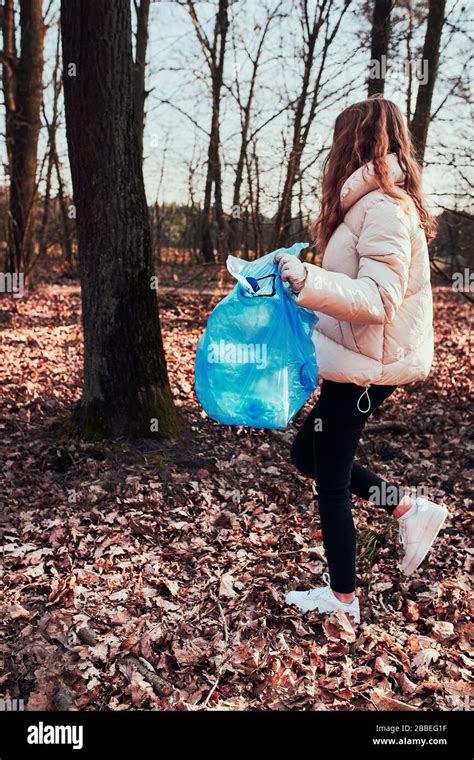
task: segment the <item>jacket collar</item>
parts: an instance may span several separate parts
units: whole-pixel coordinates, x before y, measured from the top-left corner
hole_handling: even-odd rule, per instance
[[[365,195],[379,187],[378,182],[375,176],[372,161],[356,169],[344,183],[341,189],[340,197],[343,210],[347,211],[359,200]],[[399,185],[403,184],[404,178],[404,173],[399,164],[398,159],[395,153],[387,154],[386,161],[392,174],[394,182]]]

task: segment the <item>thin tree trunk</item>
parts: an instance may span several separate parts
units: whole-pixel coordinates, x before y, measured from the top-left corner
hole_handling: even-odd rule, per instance
[[[43,71],[43,53],[45,29],[42,16],[42,0],[20,0],[20,26],[21,49],[20,56],[13,68],[14,83],[7,81],[7,94],[9,99],[13,93],[14,102],[7,107],[7,118],[10,122],[7,128],[7,142],[10,146],[10,214],[12,229],[10,264],[15,271],[28,267],[32,252],[36,191],[37,148],[41,124],[40,116],[43,93],[42,75]],[[9,4],[7,16],[10,20],[11,9]],[[12,75],[8,72],[7,79]]]
[[[419,161],[423,163],[431,115],[432,100],[437,74],[441,38],[445,19],[445,10],[446,0],[430,0],[427,23],[422,59],[427,68],[427,80],[426,84],[419,83],[415,112],[411,124],[411,131],[415,148]]]
[[[407,50],[407,58],[409,63],[408,70],[407,97],[406,116],[408,125],[411,121],[412,95],[413,85],[412,60],[413,23],[413,11],[412,0],[407,0],[408,25],[406,42]]]
[[[272,21],[280,9],[279,3],[268,16],[258,43],[256,53],[252,61],[252,68],[247,98],[245,105],[241,101],[239,80],[236,76],[237,99],[241,113],[241,141],[235,176],[232,205],[233,213],[230,223],[229,248],[233,253],[239,248],[239,229],[241,229],[240,198],[249,139],[250,122],[259,65],[264,48],[264,44]]]
[[[48,120],[44,103],[42,107],[44,121],[47,129],[49,138],[48,143],[48,159],[42,217],[39,227],[38,234],[38,257],[41,258],[46,254],[46,234],[49,218],[51,203],[51,184],[53,169],[55,161],[56,139],[56,134],[58,118],[58,104],[61,87],[60,66],[60,30],[58,30],[56,49],[55,66],[53,74],[53,97],[52,116],[51,125]]]
[[[283,190],[274,224],[273,249],[288,244],[291,232],[293,190],[299,178],[301,163],[301,158],[309,136],[311,127],[315,117],[322,77],[329,49],[336,36],[343,17],[350,5],[350,0],[345,0],[334,25],[331,30],[326,26],[323,45],[320,57],[320,64],[314,85],[310,86],[311,76],[315,58],[315,49],[320,31],[324,24],[329,24],[329,14],[324,15],[325,5],[321,5],[319,9],[319,15],[315,15],[310,26],[307,10],[308,6],[305,0],[305,23],[306,35],[304,57],[304,68],[301,92],[297,103],[293,125],[293,132],[292,141]],[[309,104],[307,116],[304,120],[305,108]]]
[[[293,138],[282,195],[275,221],[275,233],[273,247],[276,249],[289,240],[289,225],[291,218],[291,210],[293,190],[304,146],[301,138],[303,117],[308,95],[311,73],[314,61],[315,47],[321,23],[319,19],[315,19],[308,40],[304,64],[304,70],[302,88],[296,109],[293,125]]]
[[[140,0],[140,3],[134,0],[137,21],[136,40],[136,46],[134,68],[134,82],[133,86],[134,114],[135,127],[139,145],[139,152],[140,160],[143,160],[144,107],[147,94],[145,87],[146,54],[148,41],[148,20],[149,16],[150,0]]]
[[[5,140],[10,178],[12,169],[13,159],[14,127],[14,119],[16,106],[15,69],[17,62],[17,55],[15,37],[15,21],[13,0],[5,0],[2,11],[2,26],[3,48],[1,55],[2,65],[2,78],[5,113]],[[7,270],[14,271],[15,267],[13,232],[13,227],[10,210],[7,217],[7,256],[5,264]]]
[[[214,195],[215,213],[217,228],[217,246],[220,257],[225,256],[228,250],[228,243],[227,224],[224,216],[222,200],[222,186],[220,152],[220,102],[223,77],[227,30],[229,25],[228,14],[229,0],[219,0],[218,10],[216,15],[212,45],[201,27],[192,0],[188,0],[188,9],[199,41],[209,67],[211,79],[212,113],[207,168],[201,226],[202,250],[204,261],[209,262],[215,261],[212,238],[212,224],[213,220],[212,193],[214,187]]]
[[[214,249],[212,239],[212,194],[214,165],[212,142],[212,132],[213,128],[211,125],[211,137],[208,150],[208,159],[203,206],[201,220],[201,241],[202,253],[204,261],[209,263],[214,261]]]
[[[260,211],[261,205],[260,199],[261,195],[260,174],[259,161],[256,149],[256,144],[254,143],[252,155],[252,159],[255,166],[255,228],[256,232],[255,239],[255,249],[257,258],[263,254],[263,247],[261,223],[262,216]]]
[[[61,13],[66,127],[76,212],[84,330],[84,384],[78,420],[81,432],[86,437],[117,436],[173,436],[180,427],[169,384],[161,334],[156,290],[151,287],[153,275],[149,218],[134,121],[132,85],[131,10],[128,0],[61,0]]]
[[[385,64],[387,60],[391,28],[390,25],[390,18],[393,4],[393,0],[375,0],[372,23],[371,40],[371,64],[377,66],[379,76],[370,76],[368,82],[368,97],[384,94],[385,76]]]
[[[62,223],[62,238],[63,250],[68,269],[71,273],[73,269],[73,254],[71,228],[69,220],[66,194],[61,172],[61,168],[56,146],[55,144],[53,153],[58,189],[57,198],[58,198],[60,214]]]
[[[257,70],[257,64],[254,62],[249,92],[246,104],[243,110],[243,115],[241,127],[241,142],[238,160],[236,168],[236,173],[233,194],[233,208],[238,208],[240,204],[240,193],[243,180],[243,175],[247,151],[251,109],[255,85],[255,81]],[[233,248],[235,247],[233,239],[231,246]]]
[[[253,245],[251,247],[254,253],[253,258],[257,257],[258,245],[258,230],[256,214],[256,205],[254,197],[253,184],[253,180],[251,171],[250,160],[246,151],[245,154],[247,172],[248,192],[248,206],[250,209],[250,214],[251,218],[253,235],[251,236],[251,242],[253,238]],[[247,250],[249,246],[248,243],[249,233],[247,222],[246,236],[247,244]]]
[[[52,171],[55,170],[58,187],[57,197],[62,225],[62,231],[58,228],[58,237],[62,245],[62,250],[69,273],[73,267],[73,255],[71,233],[65,191],[57,149],[56,138],[59,114],[58,108],[62,82],[60,74],[60,53],[61,33],[58,29],[56,61],[53,77],[53,97],[52,120],[50,125],[43,104],[43,117],[49,134],[49,151],[43,212],[38,237],[38,258],[44,256],[47,250],[46,237],[47,226],[49,218]]]
[[[15,22],[14,5],[13,0],[5,0],[1,10],[1,19],[3,48],[0,53],[0,59],[2,63],[2,76],[3,94],[5,110],[5,141],[9,169],[11,172],[12,159],[14,116],[16,107],[15,76],[15,67],[18,65],[15,36]]]
[[[43,208],[37,236],[38,246],[38,257],[43,258],[46,252],[46,232],[49,220],[51,201],[51,183],[53,167],[53,158],[51,146],[48,145],[47,171],[46,172],[45,189],[43,203]]]

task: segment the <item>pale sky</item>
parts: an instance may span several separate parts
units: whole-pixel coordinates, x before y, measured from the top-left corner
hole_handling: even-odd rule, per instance
[[[148,200],[184,203],[188,200],[188,175],[190,161],[196,168],[194,187],[197,201],[202,197],[210,120],[210,103],[208,71],[187,11],[172,0],[153,1],[150,11],[147,80],[148,97],[144,145],[144,174]],[[473,107],[449,91],[466,66],[472,51],[467,34],[474,35],[474,3],[448,0],[449,22],[443,34],[440,73],[433,103],[434,110],[441,108],[430,129],[424,185],[431,203],[452,206],[456,192],[458,206],[468,209],[466,195],[468,184],[455,169],[444,164],[454,161],[467,179],[473,182],[470,154],[472,142]],[[297,53],[301,40],[297,0],[236,0],[231,6],[234,34],[241,37],[249,50],[254,52],[265,8],[279,6],[285,18],[272,23],[265,45],[254,103],[252,126],[259,126],[296,97],[301,74],[301,61]],[[317,113],[302,164],[310,164],[321,146],[328,146],[334,119],[342,108],[366,96],[366,81],[370,51],[361,47],[369,32],[369,25],[361,12],[362,1],[354,0],[344,19],[329,54],[322,93],[325,108]],[[231,93],[239,76],[242,95],[247,91],[249,62],[238,40],[239,51],[235,52],[229,28],[225,67],[221,119],[224,207],[229,212],[235,174],[234,169],[240,145],[238,109]],[[281,183],[281,163],[290,134],[291,112],[287,109],[258,133],[257,148],[261,173],[263,211],[273,214]],[[402,44],[398,56],[390,59],[385,94],[406,111],[406,81],[407,57]],[[316,212],[319,163],[314,163],[308,171],[305,184],[305,210],[312,215]],[[211,36],[217,0],[196,2],[199,19]],[[54,61],[57,27],[53,23],[47,34],[45,82],[49,81]],[[67,183],[69,178],[63,116],[58,140]],[[412,66],[423,67],[420,53],[424,32],[422,28],[416,31]],[[58,4],[53,3],[49,20],[57,19]],[[472,87],[472,60],[470,73],[465,73],[463,81]],[[331,20],[335,20],[342,0],[336,0]],[[40,150],[46,149],[46,133],[42,130]],[[403,33],[403,24],[394,26],[394,36]],[[50,112],[51,96],[46,91],[46,106]],[[451,23],[463,31],[452,31]]]

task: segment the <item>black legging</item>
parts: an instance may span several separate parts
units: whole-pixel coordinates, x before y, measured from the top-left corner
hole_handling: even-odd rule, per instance
[[[356,534],[352,514],[351,493],[366,499],[392,513],[403,496],[403,492],[400,488],[381,479],[369,470],[353,461],[365,423],[372,411],[394,392],[396,386],[372,385],[369,389],[370,411],[366,413],[358,411],[357,403],[364,389],[357,385],[323,380],[318,400],[300,428],[291,448],[291,460],[298,469],[309,477],[314,477],[317,489],[323,541],[330,574],[331,588],[339,593],[352,593],[355,589]],[[368,396],[364,395],[359,404],[363,410],[368,408]]]

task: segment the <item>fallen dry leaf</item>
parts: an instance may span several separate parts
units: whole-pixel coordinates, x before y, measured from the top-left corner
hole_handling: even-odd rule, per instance
[[[417,711],[417,708],[399,700],[393,698],[384,693],[381,689],[375,688],[370,694],[370,698],[377,710],[384,711]]]
[[[233,588],[234,581],[234,577],[230,574],[225,574],[220,578],[219,592],[219,596],[225,596],[223,597],[233,598],[237,596],[237,592]]]

